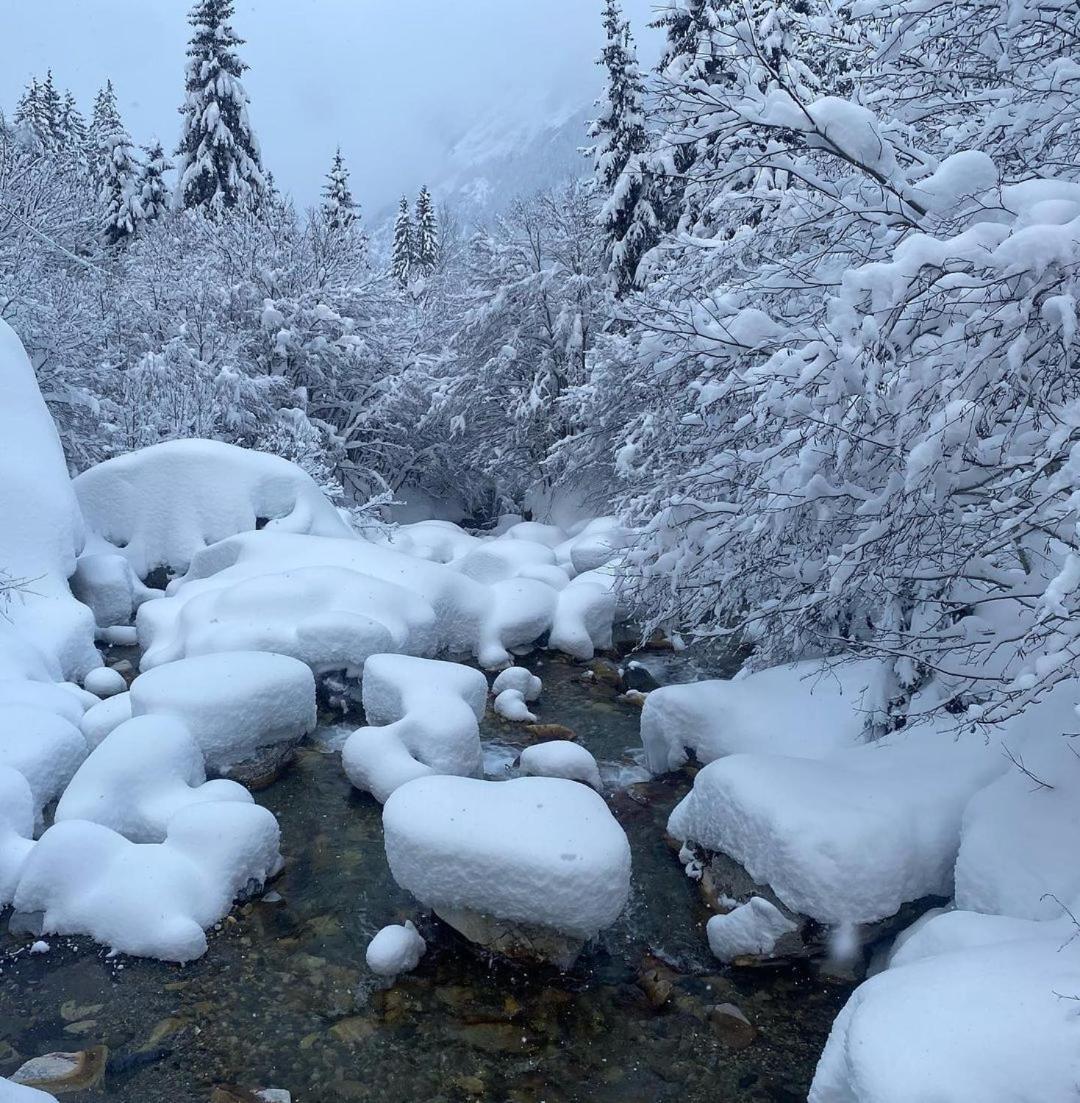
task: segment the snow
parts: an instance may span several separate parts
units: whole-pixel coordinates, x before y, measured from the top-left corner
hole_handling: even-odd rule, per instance
[[[103,550],[86,551],[79,557],[71,584],[74,595],[92,610],[97,628],[101,630],[129,624],[138,605],[156,592],[141,584],[123,554],[110,549],[105,541],[95,538],[92,545]]]
[[[840,750],[818,760],[767,754],[737,754],[715,761],[698,772],[692,790],[673,811],[667,828],[675,838],[723,852],[741,863],[756,883],[769,885],[787,907],[827,924],[868,923],[893,915],[903,903],[931,895],[951,896],[963,812],[971,796],[1003,771],[1004,758],[978,734],[959,740],[929,726],[914,726],[876,744]]]
[[[54,821],[87,820],[107,826],[134,842],[163,842],[171,819],[180,808],[212,801],[234,801],[250,803],[252,799],[246,788],[229,780],[206,781],[204,759],[198,743],[183,722],[173,717],[156,715],[135,717],[116,728],[87,757],[60,798]]]
[[[499,669],[512,661],[512,652],[519,649],[528,649],[551,626],[559,595],[542,581],[519,577],[495,581],[487,587],[488,610],[481,626],[476,652],[479,663],[487,669]],[[538,547],[535,545],[521,545],[525,547]]]
[[[536,722],[537,716],[529,711],[526,701],[521,691],[517,689],[510,688],[504,690],[495,697],[493,706],[496,713],[505,719],[512,722]]]
[[[223,917],[241,890],[263,883],[281,867],[278,826],[271,812],[255,804],[221,801],[182,808],[171,817],[166,837],[162,843],[133,843],[104,825],[77,820],[57,822],[44,833],[27,858],[13,901],[17,913],[43,913],[43,934],[85,934],[118,952],[182,962],[199,957],[208,948],[204,931]]]
[[[35,823],[35,802],[28,783],[21,773],[10,767],[0,765],[0,909],[11,903],[22,866],[31,848]]]
[[[649,693],[642,712],[641,730],[648,769],[657,774],[680,768],[691,754],[703,765],[730,754],[756,751],[810,758],[859,742],[867,717],[859,708],[875,671],[871,662],[858,662],[827,667],[818,659],[767,669],[732,680],[710,680],[662,687]]]
[[[592,659],[597,649],[606,650],[612,647],[612,629],[617,606],[614,590],[616,579],[614,574],[602,569],[594,569],[578,575],[558,594],[557,603],[549,637],[549,646],[580,660]]]
[[[559,778],[583,783],[599,790],[601,786],[599,770],[594,756],[584,747],[570,740],[551,740],[525,748],[520,755],[520,770],[523,775]]]
[[[722,962],[729,963],[744,955],[768,955],[773,949],[778,938],[784,934],[795,931],[798,927],[788,919],[770,902],[756,896],[725,914],[711,916],[706,927],[707,938],[712,953]]]
[[[177,716],[187,725],[205,757],[208,768],[221,772],[249,757],[261,747],[298,740],[316,726],[315,680],[307,666],[295,658],[266,652],[231,651],[221,654],[188,658],[158,666],[139,675],[130,687],[131,715]]]
[[[426,943],[410,920],[401,925],[390,925],[383,928],[374,936],[368,945],[365,956],[368,967],[376,974],[386,977],[395,977],[400,974],[410,972],[416,968],[426,950]]]
[[[98,746],[105,737],[118,726],[132,717],[132,704],[130,692],[125,692],[101,701],[87,710],[79,722],[79,728],[88,746],[92,749]]]
[[[23,775],[29,783],[38,817],[45,806],[59,795],[87,754],[86,742],[77,727],[61,715],[36,707],[24,705],[0,705],[0,765],[12,767]]]
[[[0,680],[0,705],[24,705],[55,713],[74,724],[78,725],[87,707],[97,700],[70,684],[21,680]]]
[[[383,815],[386,851],[394,880],[426,905],[435,909],[467,909],[499,919],[549,927],[574,937],[589,938],[615,921],[628,899],[630,875],[630,849],[625,834],[599,795],[581,784],[553,778],[520,778],[499,782],[456,777],[422,777],[401,787],[387,800]]]
[[[127,683],[121,674],[114,669],[102,666],[88,672],[84,679],[83,685],[87,691],[102,699],[114,696],[127,691]]]
[[[497,696],[507,689],[517,690],[526,702],[532,702],[538,699],[542,691],[542,680],[524,667],[513,666],[502,670],[496,677],[492,685],[492,692]]]
[[[362,699],[368,726],[355,730],[342,749],[343,768],[353,785],[383,801],[408,780],[428,774],[478,775],[483,768],[478,724],[486,711],[487,681],[481,672],[455,663],[391,654],[371,656],[364,665]]]
[[[183,571],[199,549],[236,533],[253,530],[264,520],[268,530],[344,537],[350,533],[348,527],[314,482],[302,469],[282,458],[211,440],[185,439],[164,442],[97,464],[72,481],[84,516],[91,529],[118,548],[140,579],[160,565]]]
[[[0,1103],[57,1103],[55,1096],[38,1089],[15,1083],[0,1076]]]

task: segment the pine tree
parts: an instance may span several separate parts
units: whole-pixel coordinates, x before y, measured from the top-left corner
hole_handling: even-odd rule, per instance
[[[46,109],[42,85],[35,76],[27,86],[17,104],[13,120],[17,126],[26,127],[47,148],[51,148],[52,140],[52,128]]]
[[[593,150],[595,184],[604,198],[600,219],[606,238],[610,279],[615,292],[621,296],[633,288],[640,257],[657,242],[657,222],[651,199],[651,176],[644,159],[648,144],[643,105],[643,83],[637,66],[636,53],[628,22],[623,19],[616,0],[606,0],[604,12],[606,43],[598,63],[607,69],[607,95],[598,103],[602,111],[590,128],[590,135],[597,140]]]
[[[414,261],[418,273],[425,276],[432,274],[438,265],[439,253],[439,241],[437,219],[432,199],[428,189],[425,184],[420,190],[416,203],[415,240]]]
[[[349,187],[349,173],[346,167],[339,147],[336,151],[323,191],[324,200],[322,207],[327,226],[334,232],[347,230],[357,220],[356,205]]]
[[[78,108],[74,97],[71,92],[67,90],[63,98],[58,122],[64,148],[73,153],[80,154],[84,151],[88,137],[88,130],[86,122]]]
[[[98,92],[94,102],[87,139],[87,152],[89,169],[92,180],[100,187],[104,179],[110,150],[109,141],[112,135],[124,129],[119,112],[114,88],[110,78]]]
[[[47,133],[47,139],[43,139],[47,148],[55,150],[63,147],[64,137],[62,126],[62,114],[63,106],[61,97],[55,85],[51,68],[46,72],[46,79],[40,84],[41,107],[42,114]]]
[[[216,215],[240,205],[255,207],[264,198],[266,187],[259,147],[248,117],[248,97],[239,77],[247,68],[234,51],[242,42],[229,26],[234,7],[233,0],[198,0],[188,18],[194,31],[188,47],[183,133],[176,153],[179,157],[176,202],[184,208],[202,207]]]
[[[102,223],[102,236],[106,245],[114,247],[133,235],[142,219],[142,209],[138,192],[137,167],[131,138],[122,126],[105,138],[102,147],[105,153],[103,164],[100,198],[104,208]]]
[[[170,192],[164,175],[174,167],[166,156],[160,141],[156,140],[144,147],[146,157],[139,175],[137,191],[142,221],[151,221],[160,217],[166,213],[170,204]]]
[[[413,229],[408,200],[404,195],[400,200],[399,211],[395,224],[392,251],[391,274],[402,289],[406,288],[410,281],[415,247]]]

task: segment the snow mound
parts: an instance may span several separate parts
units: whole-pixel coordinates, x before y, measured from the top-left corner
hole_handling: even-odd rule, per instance
[[[667,828],[674,837],[735,858],[758,884],[769,885],[788,908],[828,924],[869,923],[893,915],[903,903],[931,895],[951,896],[962,814],[971,796],[1002,772],[1003,757],[977,735],[962,741],[926,726],[920,731],[906,730],[886,742],[842,750],[818,760],[763,754],[735,754],[711,763],[697,774],[692,790],[673,811]]]
[[[611,562],[630,544],[629,532],[622,526],[616,517],[608,516],[594,519],[587,523],[577,534],[555,547],[556,559],[561,566],[570,568],[570,574],[580,574],[595,570]]]
[[[501,537],[497,539],[480,542],[459,558],[452,561],[451,566],[465,576],[486,585],[513,579],[519,576],[521,570],[537,566],[555,566],[555,554],[550,547],[525,540]]]
[[[35,823],[35,805],[33,795],[28,783],[21,773],[7,766],[0,766],[0,909],[11,903],[23,864],[33,845],[33,835]]]
[[[769,901],[756,896],[725,914],[712,916],[705,927],[711,952],[722,962],[729,963],[742,956],[769,955],[782,935],[797,930],[797,926],[787,918]]]
[[[426,943],[410,920],[401,925],[390,925],[383,928],[373,937],[366,950],[366,961],[369,968],[379,976],[392,977],[409,972],[416,968],[426,950]]]
[[[75,573],[71,581],[73,594],[92,610],[96,626],[102,630],[129,624],[137,606],[157,592],[141,584],[124,555],[111,549],[110,545],[98,538],[93,545],[104,547],[105,551],[84,552],[78,559]]]
[[[618,610],[614,591],[616,578],[613,573],[597,569],[580,574],[558,593],[557,602],[549,637],[549,646],[580,660],[592,659],[596,650],[609,650],[612,645],[612,627]]]
[[[626,836],[600,796],[583,785],[552,778],[519,778],[501,783],[456,777],[423,777],[399,788],[386,803],[383,816],[387,857],[396,882],[433,909],[466,909],[499,919],[544,926],[575,937],[588,938],[615,922],[629,897],[630,851]]]
[[[481,665],[487,669],[498,669],[512,662],[512,652],[530,648],[551,626],[558,596],[551,587],[535,579],[520,577],[493,582],[487,589],[488,609],[481,626],[476,655]]]
[[[139,675],[131,685],[130,696],[132,716],[169,715],[179,717],[193,734],[210,769],[223,771],[251,756],[260,747],[297,740],[316,726],[315,680],[306,664],[288,656],[263,652],[230,651],[222,654],[193,657],[158,666]]]
[[[525,668],[514,666],[502,670],[495,679],[492,686],[492,692],[497,696],[505,690],[514,689],[520,692],[525,702],[532,702],[538,699],[542,690],[542,680]]]
[[[92,696],[69,684],[23,680],[2,680],[0,684],[0,705],[23,705],[58,714],[72,723],[78,725],[86,709],[96,702]]]
[[[72,481],[86,521],[93,530],[120,550],[140,579],[159,566],[185,571],[196,551],[236,533],[253,530],[265,523],[266,529],[331,537],[349,537],[349,528],[309,475],[288,460],[217,441],[188,439],[161,443],[97,464]]]
[[[92,749],[98,746],[107,735],[122,723],[132,718],[132,705],[130,692],[126,692],[101,701],[87,710],[79,722],[79,728],[88,746]]]
[[[504,690],[496,696],[493,705],[495,712],[506,720],[513,722],[536,722],[537,718],[528,708],[524,697],[520,690],[510,688]]]
[[[203,755],[195,739],[181,720],[168,716],[141,716],[120,725],[93,750],[74,776],[58,803],[54,821],[85,820],[106,826],[136,843],[164,841],[170,820],[182,807],[213,801],[235,801],[250,803],[252,799],[246,788],[228,780],[206,781]]]
[[[826,666],[820,659],[767,669],[733,680],[710,680],[662,687],[649,693],[642,711],[641,730],[647,766],[655,775],[680,768],[692,755],[703,765],[730,754],[757,751],[812,759],[860,741],[867,715],[859,707],[877,668],[869,661]]]
[[[87,691],[102,699],[114,696],[127,691],[127,684],[121,674],[114,669],[102,666],[88,672],[84,679],[84,686]]]
[[[268,810],[252,803],[222,801],[182,808],[172,816],[163,843],[134,843],[103,825],[70,819],[53,825],[41,837],[26,860],[13,902],[18,913],[43,913],[42,934],[86,935],[118,952],[182,962],[201,956],[207,947],[204,930],[223,918],[240,892],[263,883],[281,867],[277,821]]]
[[[43,709],[25,705],[0,705],[0,766],[12,767],[23,775],[29,784],[35,804],[36,814],[40,818],[42,808],[62,792],[87,754],[87,745],[78,728],[62,716]]]
[[[362,694],[365,716],[372,724],[354,731],[341,750],[344,770],[354,786],[384,802],[394,790],[413,778],[433,773],[469,776],[479,774],[483,766],[478,723],[483,718],[487,697],[487,681],[480,671],[454,663],[390,654],[371,656],[364,665]]]
[[[0,1077],[0,1103],[57,1103],[56,1097],[38,1089],[19,1084],[4,1078]]]
[[[599,768],[593,755],[584,747],[570,740],[552,740],[524,748],[520,757],[520,769],[523,775],[558,778],[584,783],[598,790],[601,786]]]

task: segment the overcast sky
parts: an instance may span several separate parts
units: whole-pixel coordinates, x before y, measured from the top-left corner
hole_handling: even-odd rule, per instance
[[[480,117],[496,112],[530,121],[566,106],[589,102],[598,92],[602,72],[593,64],[602,42],[598,0],[237,0],[234,28],[247,42],[241,51],[252,69],[244,77],[266,163],[280,185],[304,204],[315,199],[335,145],[340,142],[352,170],[354,189],[366,210],[375,212],[423,179],[437,179],[445,146]],[[178,135],[189,0],[0,0],[0,104],[10,112],[28,78],[52,66],[59,87],[70,87],[87,114],[96,89],[111,76],[128,129],[140,144],[155,134],[171,149]],[[655,0],[624,0],[623,8],[632,21],[645,63],[658,54],[657,33],[645,29]]]

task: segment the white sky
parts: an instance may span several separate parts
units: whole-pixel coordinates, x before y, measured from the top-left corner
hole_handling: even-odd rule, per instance
[[[443,148],[474,121],[495,111],[528,122],[565,106],[591,102],[601,85],[601,71],[593,64],[602,44],[601,0],[237,0],[234,28],[247,41],[241,52],[252,69],[244,76],[265,161],[281,187],[305,204],[316,198],[335,145],[340,142],[351,170],[354,190],[367,212],[375,212],[425,179],[438,179]],[[124,120],[138,143],[156,134],[171,150],[177,139],[190,0],[0,0],[0,105],[10,112],[29,77],[51,66],[60,88],[70,87],[87,115],[95,92],[107,76],[113,78]],[[646,64],[658,53],[658,34],[645,28],[655,0],[622,0]]]

